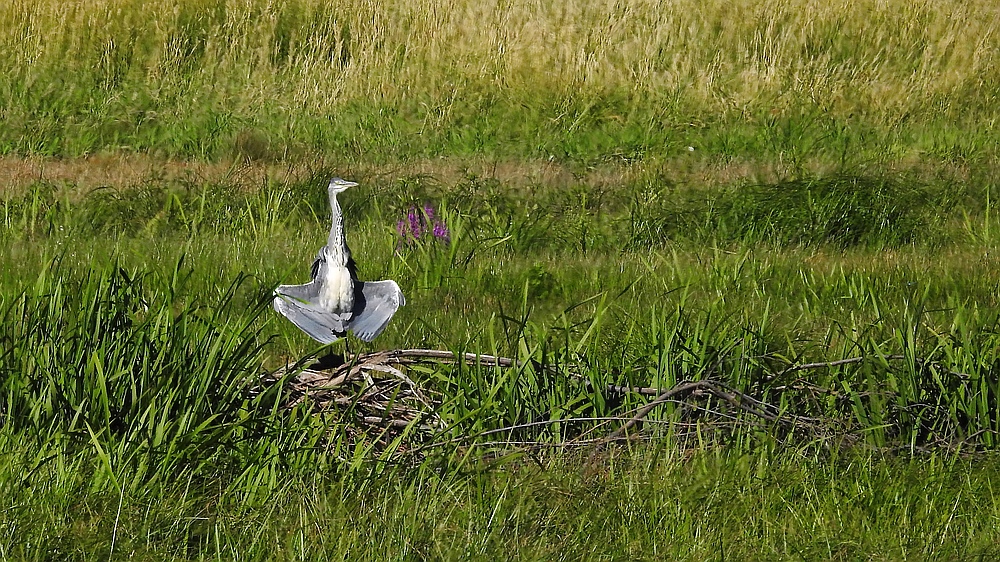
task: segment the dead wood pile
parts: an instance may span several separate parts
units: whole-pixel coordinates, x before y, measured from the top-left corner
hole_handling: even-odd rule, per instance
[[[857,357],[828,362],[790,365],[762,380],[768,391],[754,397],[710,376],[700,380],[681,381],[669,389],[607,384],[602,388],[591,388],[590,379],[578,373],[569,373],[591,392],[602,392],[607,397],[642,396],[643,400],[631,400],[637,406],[604,416],[574,416],[531,420],[470,435],[457,434],[437,412],[444,398],[438,391],[419,385],[409,373],[414,369],[425,372],[462,362],[467,365],[507,369],[524,367],[511,358],[427,349],[401,349],[345,357],[335,357],[332,365],[315,364],[305,369],[293,365],[268,374],[261,381],[263,387],[283,383],[283,404],[286,409],[304,405],[316,414],[336,417],[351,436],[386,443],[407,432],[409,444],[401,451],[421,451],[445,444],[474,445],[501,449],[576,448],[588,448],[598,451],[612,442],[647,438],[664,432],[653,430],[668,427],[674,437],[698,442],[731,434],[737,428],[758,427],[781,439],[794,439],[843,445],[861,441],[858,429],[842,419],[802,414],[803,410],[817,411],[807,407],[796,413],[778,403],[807,405],[831,396],[839,400],[838,391],[817,386],[800,376],[803,371],[826,369],[862,362],[865,358]],[[566,433],[571,437],[555,442],[526,437],[532,429],[555,424],[579,427],[579,431]],[[960,448],[974,435],[961,440],[941,438],[922,448]],[[667,419],[651,419],[650,414],[666,404],[674,405],[674,414]],[[892,361],[904,358],[892,356],[883,358]],[[960,379],[969,375],[950,373]]]

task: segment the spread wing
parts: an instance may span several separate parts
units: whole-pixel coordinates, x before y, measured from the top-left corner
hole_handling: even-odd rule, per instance
[[[287,318],[309,336],[324,344],[329,344],[344,336],[351,318],[351,313],[334,313],[321,309],[315,302],[319,294],[318,282],[314,281],[303,285],[283,285],[276,288],[273,303],[274,309]]]
[[[397,283],[391,280],[371,282],[355,282],[355,303],[353,317],[348,324],[348,328],[360,339],[367,342],[371,341],[381,333],[400,306],[405,305],[405,298]]]

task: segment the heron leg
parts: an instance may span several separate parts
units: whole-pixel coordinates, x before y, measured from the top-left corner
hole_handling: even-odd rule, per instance
[[[344,361],[351,361],[353,358],[350,352],[350,347],[349,338],[345,335],[342,339],[344,342]]]

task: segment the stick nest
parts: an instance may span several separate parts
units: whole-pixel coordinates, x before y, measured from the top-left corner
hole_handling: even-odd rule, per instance
[[[592,392],[602,392],[607,402],[630,405],[606,410],[618,415],[549,416],[470,434],[450,425],[437,411],[446,398],[441,392],[418,384],[409,374],[414,368],[430,374],[443,365],[464,364],[496,368],[526,368],[510,358],[424,349],[402,349],[346,357],[329,356],[308,368],[286,367],[264,376],[261,387],[284,383],[282,407],[306,407],[316,415],[333,416],[337,429],[352,442],[363,440],[382,450],[391,447],[394,453],[419,453],[447,444],[484,447],[497,451],[576,448],[590,449],[592,456],[613,442],[649,438],[669,432],[681,442],[699,446],[707,440],[722,440],[738,429],[757,428],[781,439],[838,445],[860,444],[864,430],[846,417],[825,415],[812,405],[828,400],[847,401],[837,390],[816,386],[798,375],[807,370],[836,368],[865,361],[859,357],[829,362],[791,365],[771,373],[756,386],[755,397],[711,376],[698,380],[681,381],[669,389],[611,385],[595,388],[589,379],[565,364],[561,372]],[[980,435],[963,436],[959,428],[942,428],[916,450],[960,449]],[[561,438],[554,440],[552,431],[542,436],[540,429],[558,425]],[[674,405],[670,416],[658,416],[653,413],[667,404]],[[951,372],[960,382],[968,379],[968,375]],[[903,357],[889,356],[883,360],[898,361]],[[546,369],[533,363],[529,368]],[[928,411],[932,418],[941,412]]]

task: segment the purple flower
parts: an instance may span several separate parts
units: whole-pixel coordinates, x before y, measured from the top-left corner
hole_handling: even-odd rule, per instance
[[[433,235],[433,240],[442,242],[446,244],[450,244],[450,233],[446,224],[441,220],[436,218],[436,213],[434,208],[430,203],[426,203],[420,208],[413,206],[408,209],[405,219],[399,220],[397,224],[397,233],[400,238],[396,249],[415,244],[425,232]]]
[[[407,216],[410,228],[410,234],[415,238],[419,238],[422,232],[423,222],[423,217],[419,216],[416,211],[412,206]]]
[[[449,231],[445,225],[441,222],[435,222],[432,233],[435,238],[442,240],[446,243],[450,241]]]

